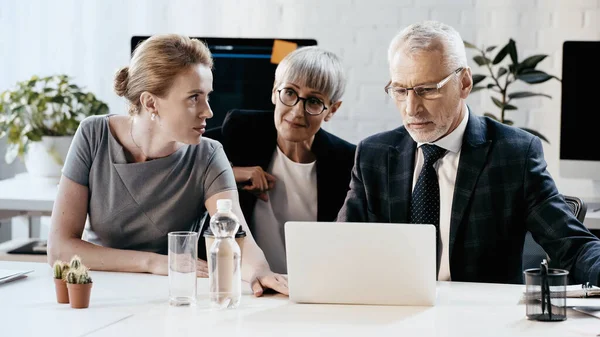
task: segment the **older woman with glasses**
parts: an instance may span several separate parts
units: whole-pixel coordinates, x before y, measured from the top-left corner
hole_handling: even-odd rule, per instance
[[[344,91],[346,80],[341,62],[336,55],[317,47],[305,47],[296,50],[283,59],[276,69],[274,87],[270,98],[275,107],[274,111],[233,110],[228,113],[221,128],[208,131],[204,136],[220,140],[232,165],[236,181],[240,189],[240,203],[245,217],[258,244],[262,249],[273,271],[283,273],[287,272],[284,235],[284,224],[288,221],[334,221],[343,203],[349,187],[350,175],[354,162],[355,146],[321,129],[321,123],[331,120],[341,106],[341,97]]]

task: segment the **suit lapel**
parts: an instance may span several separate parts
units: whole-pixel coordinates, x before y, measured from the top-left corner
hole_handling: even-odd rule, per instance
[[[259,166],[266,172],[277,146],[277,132],[274,124],[272,111],[259,111],[253,112],[233,111],[237,115],[226,124],[223,125],[223,136],[227,143],[227,154],[230,160],[237,166]],[[252,232],[254,225],[252,221],[254,209],[257,199],[254,195],[246,191],[240,190],[239,193],[240,204],[244,215]],[[240,131],[245,133],[240,135]]]
[[[469,119],[463,140],[455,185],[451,215],[449,246],[450,261],[452,261],[452,254],[455,241],[461,225],[465,222],[463,218],[466,210],[470,202],[477,182],[487,160],[488,153],[491,146],[491,140],[486,140],[486,133],[485,122],[480,118],[470,114]]]
[[[328,169],[329,165],[328,164],[329,158],[327,155],[327,149],[331,149],[331,144],[324,130],[320,129],[315,135],[315,138],[312,145],[311,150],[315,155],[316,159],[317,183],[317,187],[321,181],[323,184],[333,179],[332,174]],[[327,208],[326,205],[330,197],[330,190],[325,188],[317,188],[317,221],[323,221],[328,216],[324,213]]]
[[[269,127],[262,132],[262,136],[259,142],[258,141],[255,148],[259,151],[249,151],[244,155],[248,155],[247,160],[250,161],[256,160],[258,165],[266,171],[267,171],[272,159],[277,146],[277,133],[275,128],[272,122],[268,125]],[[253,154],[256,156],[253,159]]]
[[[394,223],[404,223],[408,221],[409,210],[411,198],[416,145],[417,145],[407,133],[405,129],[402,127],[397,130],[401,133],[400,143],[395,147],[390,147],[388,153],[387,173],[388,189],[389,215],[389,222]]]

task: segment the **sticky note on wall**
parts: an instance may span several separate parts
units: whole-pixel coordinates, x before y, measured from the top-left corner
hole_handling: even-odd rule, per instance
[[[271,58],[271,63],[275,64],[279,64],[283,58],[293,51],[297,49],[298,45],[296,43],[280,40],[274,40]]]

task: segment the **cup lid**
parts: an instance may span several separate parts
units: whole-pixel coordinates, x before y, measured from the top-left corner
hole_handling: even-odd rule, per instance
[[[553,268],[548,268],[548,272],[547,276],[553,277],[558,276],[564,276],[569,274],[568,270]],[[543,271],[539,268],[531,268],[523,271],[524,274],[528,275],[537,276],[541,276]]]
[[[243,230],[241,226],[240,226],[238,231],[235,235],[235,239],[236,238],[246,237],[247,235],[245,231]],[[206,237],[212,237],[214,236],[209,226],[203,233],[203,236]]]

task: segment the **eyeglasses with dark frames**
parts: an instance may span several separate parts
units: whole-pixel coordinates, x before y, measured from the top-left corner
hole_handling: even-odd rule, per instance
[[[289,107],[295,106],[298,102],[303,101],[304,107],[305,112],[311,115],[319,115],[327,109],[324,102],[319,99],[315,97],[300,97],[296,91],[290,88],[285,88],[277,90],[279,99],[281,103]]]

